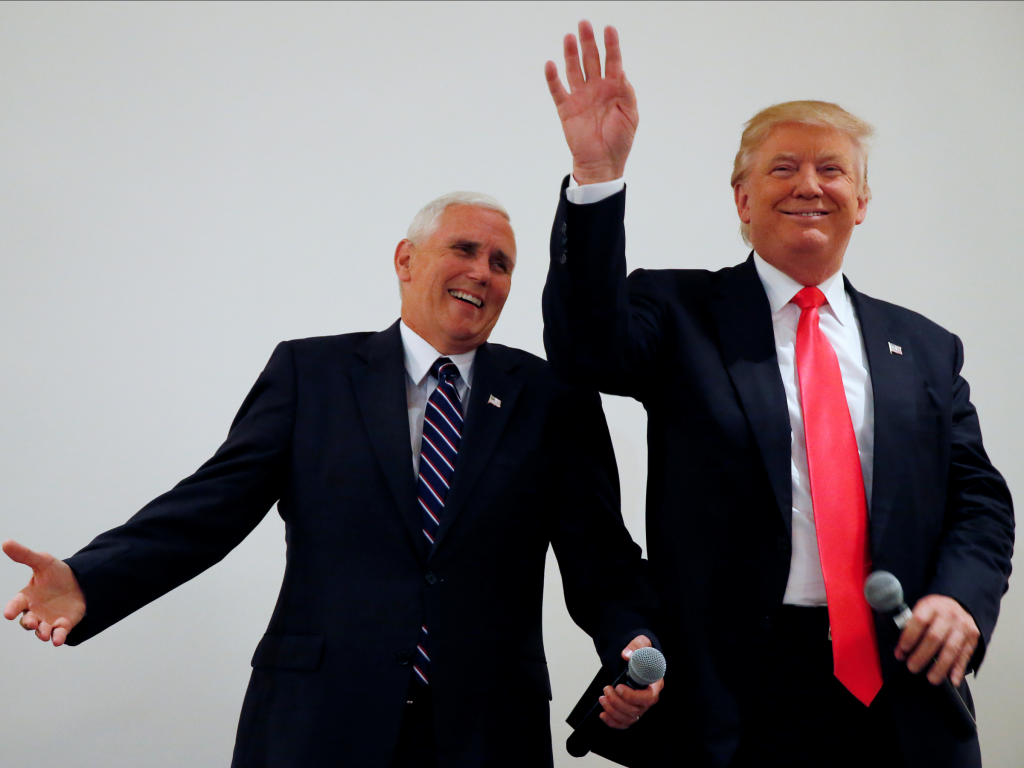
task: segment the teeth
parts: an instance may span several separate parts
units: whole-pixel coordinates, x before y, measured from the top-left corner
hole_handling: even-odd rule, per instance
[[[790,215],[805,216],[821,216],[825,215],[825,212],[798,212]]]
[[[482,301],[470,294],[460,291],[452,290],[448,292],[454,297],[461,300],[469,302],[478,308],[482,306]]]

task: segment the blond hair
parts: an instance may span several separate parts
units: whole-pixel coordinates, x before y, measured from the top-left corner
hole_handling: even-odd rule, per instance
[[[755,154],[775,128],[784,123],[796,123],[834,129],[846,134],[851,140],[861,159],[859,197],[867,202],[872,198],[867,176],[867,164],[870,140],[874,134],[874,130],[870,124],[833,103],[813,100],[799,100],[777,104],[761,110],[746,123],[735,159],[731,182],[732,186],[745,181],[750,172]],[[749,225],[742,223],[740,229],[745,242],[749,243]]]

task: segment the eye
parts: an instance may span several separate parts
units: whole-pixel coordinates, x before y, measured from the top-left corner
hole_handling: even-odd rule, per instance
[[[503,273],[507,273],[510,272],[508,263],[503,260],[499,259],[495,259],[490,262],[492,268]]]

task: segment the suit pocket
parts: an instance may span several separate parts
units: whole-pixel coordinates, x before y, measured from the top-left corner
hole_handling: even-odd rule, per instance
[[[269,633],[264,635],[255,652],[251,664],[252,668],[267,668],[312,671],[317,669],[322,658],[325,639],[323,635],[281,634],[273,634]]]

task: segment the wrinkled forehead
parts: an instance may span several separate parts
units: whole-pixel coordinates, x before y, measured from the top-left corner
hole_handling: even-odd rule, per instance
[[[844,159],[857,161],[858,165],[863,161],[863,153],[858,143],[847,133],[837,128],[803,123],[784,123],[772,128],[756,152],[757,159],[763,162],[773,162],[785,159],[823,161]]]
[[[450,246],[460,243],[467,243],[491,250],[500,250],[514,261],[516,253],[515,236],[510,223],[500,212],[490,209],[461,204],[450,206],[445,210],[431,239],[438,239],[442,245]]]

